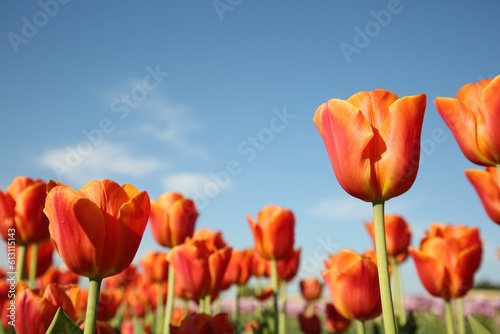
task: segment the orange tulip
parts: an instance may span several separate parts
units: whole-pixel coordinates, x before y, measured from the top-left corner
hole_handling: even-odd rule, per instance
[[[362,256],[353,251],[347,250],[342,250],[339,252],[331,255],[328,261],[324,262],[328,269],[323,271],[322,275],[326,284],[330,291],[332,303],[341,315],[347,319],[370,320],[380,315],[382,311],[377,266],[371,257]]]
[[[224,274],[222,286],[222,290],[228,289],[231,285],[235,284],[240,285],[246,285],[251,275],[251,270],[253,255],[253,249],[237,250],[232,250],[231,256]]]
[[[401,215],[385,215],[385,227],[386,241],[387,255],[394,257],[397,263],[402,263],[408,256],[408,248],[411,242],[411,230],[406,220]],[[367,229],[373,242],[375,242],[374,229],[374,221],[373,220],[369,223],[364,223]]]
[[[234,333],[235,328],[234,324],[230,322],[226,313],[220,313],[214,316],[213,317],[207,314],[201,313],[195,313],[187,316],[181,323],[180,327],[172,327],[172,334],[185,334],[183,333],[196,334],[214,333],[221,334],[230,334]]]
[[[169,264],[166,258],[167,253],[159,251],[150,251],[145,255],[141,261],[140,261],[144,268],[144,273],[149,277],[151,281],[156,282],[162,282],[168,280],[168,274]]]
[[[252,262],[251,268],[251,272],[252,276],[259,277],[268,277],[268,266],[269,260],[267,260],[261,256],[259,252],[254,248],[253,249],[253,253],[251,262]]]
[[[97,319],[101,321],[109,321],[114,317],[117,312],[120,305],[124,298],[124,294],[118,290],[102,289],[99,296],[97,314]],[[84,314],[87,308],[88,296],[88,290],[82,290],[80,297],[80,303],[78,306],[80,314]]]
[[[14,228],[16,241],[20,244],[27,244],[40,242],[49,239],[49,232],[48,228],[49,222],[46,216],[43,212],[43,209],[46,197],[46,184],[42,180],[19,176],[15,178],[5,192],[0,191],[0,231],[5,241],[9,239],[8,233],[9,229]]]
[[[191,199],[185,198],[179,193],[172,192],[170,193],[163,193],[157,200],[152,202],[151,206],[150,225],[152,233],[156,241],[162,246],[171,248],[183,243],[187,237],[192,237],[198,215],[195,204]]]
[[[302,297],[308,302],[312,302],[318,300],[321,296],[323,288],[324,285],[315,277],[309,277],[305,279],[304,279],[299,282],[300,289]]]
[[[116,289],[126,288],[128,286],[135,283],[139,278],[140,275],[138,274],[136,266],[134,264],[130,264],[125,270],[120,273],[113,276],[110,276],[103,280],[104,286],[105,288]]]
[[[228,246],[225,240],[224,239],[222,232],[220,231],[215,232],[208,228],[202,228],[194,232],[192,239],[203,240],[207,240],[212,246],[213,247],[217,249],[222,249]]]
[[[487,214],[493,222],[500,225],[500,182],[497,167],[486,167],[485,170],[467,169],[465,172],[468,179],[472,184],[476,191],[480,199]]]
[[[346,100],[332,99],[320,106],[317,110],[313,119],[324,142],[336,177],[342,187],[346,192],[355,197],[367,202],[384,201],[402,194],[409,190],[415,180],[419,166],[420,144],[420,138],[426,103],[426,98],[424,94],[399,98],[391,92],[383,89],[378,89],[368,92],[359,92]]]
[[[267,205],[259,212],[257,222],[255,222],[249,215],[247,218],[254,237],[255,247],[262,257],[268,260],[279,260],[287,258],[293,252],[294,240],[295,219],[293,211],[273,205]]]
[[[63,269],[54,267],[55,266],[50,266],[48,269],[42,276],[38,277],[37,282],[40,288],[44,288],[51,283],[56,283],[62,285],[74,284],[78,284],[79,276],[71,271],[67,269]]]
[[[51,238],[60,256],[69,269],[79,275],[91,278],[102,278],[118,274],[127,268],[133,259],[140,243],[148,220],[150,209],[150,202],[148,194],[144,191],[140,192],[133,186],[128,184],[122,187],[111,180],[91,181],[77,191],[65,185],[57,186],[51,189],[48,193],[44,210],[50,221],[49,227]]]
[[[327,303],[325,306],[326,319],[325,320],[325,327],[329,333],[339,333],[343,331],[349,327],[351,323],[351,320],[344,317],[337,311],[333,304]]]
[[[312,314],[308,314],[304,311],[300,313],[299,313],[297,317],[298,317],[299,326],[302,332],[302,333],[309,334],[320,334],[322,331],[321,320],[318,315],[314,313]]]
[[[287,258],[277,261],[278,276],[278,280],[287,282],[291,281],[296,275],[298,271],[300,260],[301,249],[300,248],[296,250],[293,250]],[[271,263],[269,260],[267,263],[267,277],[271,277]]]
[[[500,75],[492,79],[488,79],[482,80],[476,83],[469,83],[460,88],[457,94],[456,98],[438,97],[435,100],[435,105],[438,111],[450,129],[463,153],[470,161],[476,164],[484,166],[494,166],[500,164],[500,134],[498,130],[500,127],[500,114],[498,111],[500,107]]]
[[[173,267],[176,274],[175,286],[185,290],[191,294],[197,300],[208,295],[214,294],[220,291],[225,270],[231,256],[232,248],[216,249],[210,248],[209,242],[205,240],[188,240],[185,243],[173,248],[171,252],[167,255],[167,259]]]
[[[33,333],[33,329],[37,328],[37,333],[45,333],[50,325],[59,307],[63,308],[69,318],[76,322],[76,313],[72,301],[61,287],[56,284],[50,284],[43,292],[38,289],[28,289],[23,286],[18,293],[16,305],[16,314],[15,329],[17,334],[28,334]]]
[[[414,260],[420,280],[426,289],[431,295],[448,299],[463,297],[473,286],[474,275],[480,265],[482,254],[482,243],[479,237],[479,233],[478,229],[470,229],[463,226],[453,227],[451,225],[433,224],[427,235],[421,242],[419,249],[410,247],[410,253]]]

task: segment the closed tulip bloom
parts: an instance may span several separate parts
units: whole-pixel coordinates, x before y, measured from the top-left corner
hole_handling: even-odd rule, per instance
[[[321,296],[324,284],[319,281],[316,277],[308,277],[308,278],[301,280],[299,284],[302,297],[308,302],[312,302],[318,300]]]
[[[62,285],[74,284],[78,284],[79,276],[71,271],[67,269],[57,268],[51,265],[48,269],[42,276],[38,277],[37,282],[40,288],[44,288],[51,283],[56,283]]]
[[[192,237],[194,232],[195,225],[198,215],[195,204],[191,199],[185,198],[180,193],[170,192],[162,194],[158,199],[151,204],[150,225],[152,233],[156,241],[162,246],[170,248],[181,244],[185,241],[187,237]]]
[[[476,83],[469,83],[460,88],[455,98],[443,97],[437,97],[435,100],[435,105],[438,111],[450,129],[463,153],[470,161],[476,164],[484,166],[494,166],[500,164],[500,134],[498,130],[500,127],[500,75],[492,79],[488,79],[482,80]]]
[[[268,272],[269,260],[266,259],[262,257],[258,251],[254,248],[253,251],[251,270],[251,272],[252,276],[259,277],[268,277],[269,273]]]
[[[221,231],[219,231],[215,232],[208,228],[202,228],[194,232],[192,239],[205,240],[207,240],[212,246],[213,247],[217,249],[222,249],[228,246],[226,241],[225,240]]]
[[[287,258],[277,261],[278,276],[278,280],[287,282],[291,281],[296,275],[298,271],[300,260],[301,248],[293,250]],[[267,276],[271,278],[271,264],[268,260],[267,265]]]
[[[312,314],[308,314],[304,311],[300,313],[299,313],[297,317],[298,317],[299,326],[302,333],[309,334],[320,334],[322,330],[321,321],[321,320],[318,315],[314,313]]]
[[[253,249],[237,250],[233,249],[231,256],[224,274],[222,288],[224,290],[228,289],[231,285],[235,284],[240,285],[245,285],[248,281],[251,276],[251,270],[253,255]]]
[[[150,251],[142,258],[141,263],[144,269],[144,273],[149,277],[151,281],[156,282],[160,282],[167,281],[168,275],[169,264],[166,258],[167,253],[159,251]]]
[[[351,323],[351,320],[344,317],[339,313],[333,304],[327,303],[325,306],[326,319],[325,320],[325,327],[329,333],[339,333],[343,331],[349,327]]]
[[[330,256],[329,262],[325,262],[327,270],[323,271],[322,275],[327,286],[330,292],[332,302],[335,307],[342,316],[348,319],[368,320],[376,317],[380,315],[382,311],[377,266],[370,257],[362,256],[353,251],[347,250],[342,250]]]
[[[292,211],[275,205],[267,205],[259,212],[256,223],[249,215],[247,217],[255,242],[255,247],[262,257],[268,260],[279,260],[287,258],[293,252],[294,240],[295,218]]]
[[[183,244],[176,247],[167,255],[167,259],[171,264],[175,270],[176,276],[175,286],[185,290],[191,294],[196,300],[211,294],[217,293],[221,290],[223,276],[231,256],[232,248],[216,249],[210,248],[209,242],[205,240],[188,240]]]
[[[74,305],[63,289],[55,284],[50,284],[43,292],[38,289],[33,289],[22,288],[17,297],[16,308],[16,316],[15,329],[17,334],[45,333],[50,325],[59,307],[63,308],[67,315],[74,321],[76,321]]]
[[[124,289],[131,285],[136,283],[142,275],[139,274],[135,265],[131,263],[125,270],[120,273],[113,276],[110,276],[103,280],[104,286],[105,288],[116,289]]]
[[[44,210],[50,221],[49,228],[51,237],[56,249],[64,262],[69,269],[79,275],[91,278],[102,278],[118,274],[127,268],[133,260],[141,240],[148,220],[150,209],[150,202],[148,194],[144,191],[140,192],[132,185],[121,186],[110,180],[88,182],[79,192],[66,185],[56,186],[49,191]]]
[[[385,225],[386,243],[387,255],[394,257],[397,263],[402,263],[408,256],[408,248],[411,242],[411,230],[406,220],[401,215],[385,215]],[[373,220],[369,223],[365,223],[365,226],[368,231],[374,244],[374,222]]]
[[[466,176],[475,189],[487,214],[491,220],[497,224],[500,224],[500,183],[497,168],[495,167],[486,167],[485,170],[469,169],[465,171]]]
[[[428,292],[434,296],[449,299],[463,297],[473,286],[474,275],[478,268],[481,261],[482,253],[482,243],[474,241],[478,235],[474,233],[463,233],[465,230],[459,231],[463,237],[457,238],[449,235],[450,233],[442,235],[442,229],[434,229],[437,233],[424,238],[421,242],[419,249],[411,248],[409,249],[415,263],[418,274],[422,283]]]
[[[337,179],[344,190],[351,195],[366,202],[384,201],[402,194],[409,190],[415,180],[419,166],[420,144],[420,138],[426,103],[426,98],[424,94],[399,98],[392,92],[380,88],[369,92],[359,92],[346,100],[332,99],[320,106],[317,110],[313,119],[323,140]]]
[[[27,244],[40,242],[49,239],[49,232],[48,228],[49,222],[43,211],[46,197],[46,183],[41,180],[18,176],[14,179],[5,192],[0,191],[0,230],[4,240],[8,240],[8,229],[13,227],[16,231],[15,236],[17,242],[21,244]]]

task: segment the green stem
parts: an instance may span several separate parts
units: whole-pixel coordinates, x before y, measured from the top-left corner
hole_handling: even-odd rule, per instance
[[[98,305],[100,294],[101,283],[102,279],[100,278],[89,278],[88,294],[88,298],[87,305],[84,329],[84,334],[94,334],[96,329]]]
[[[237,324],[239,323],[240,311],[240,289],[241,289],[240,285],[236,285],[235,296],[233,308],[233,316],[232,314],[233,322],[235,322]]]
[[[463,298],[459,298],[456,300],[457,306],[457,310],[458,326],[458,330],[459,334],[464,334],[466,333],[465,326],[465,316],[464,311]]]
[[[386,245],[384,208],[384,201],[374,201],[373,204],[374,228],[375,240],[375,247],[377,260],[379,283],[382,307],[383,315],[383,321],[385,332],[385,334],[393,334],[397,333],[391,290],[388,267],[388,261]]]
[[[210,315],[211,315],[211,295],[206,295],[204,298],[204,313]]]
[[[286,314],[287,294],[287,285],[285,281],[282,281],[280,287],[281,285],[281,309],[279,313],[279,334],[285,334],[286,332]]]
[[[188,312],[188,300],[186,299],[182,299],[182,318],[185,318],[187,316]]]
[[[204,313],[205,310],[204,297],[201,297],[198,301],[198,313]]]
[[[16,259],[16,272],[17,282],[22,281],[24,277],[25,273],[24,267],[25,267],[26,256],[27,250],[27,245],[23,244],[19,244],[18,249],[18,253]]]
[[[365,322],[361,320],[355,320],[356,324],[356,328],[357,334],[365,334]]]
[[[175,273],[173,266],[169,263],[167,294],[165,310],[165,316],[163,324],[163,334],[170,334],[170,325],[172,317],[174,301]]]
[[[406,315],[406,311],[404,303],[404,296],[402,283],[401,276],[401,268],[394,257],[390,255],[389,259],[391,266],[392,270],[392,274],[394,285],[394,290],[395,310],[398,320],[400,326],[404,326],[407,320]]]
[[[278,305],[279,287],[278,280],[279,280],[278,276],[277,261],[273,259],[273,260],[270,261],[271,267],[271,277],[273,292],[274,323],[274,333],[277,333],[279,328],[279,310]]]
[[[454,334],[455,332],[453,314],[453,310],[451,300],[447,299],[445,301],[445,310],[446,322],[446,326],[447,334]]]
[[[498,165],[496,165],[497,170],[499,178],[498,181],[500,184],[500,164]]]
[[[214,301],[214,314],[218,314],[221,313],[221,301],[220,296],[217,296],[215,300]]]
[[[38,253],[39,247],[38,243],[35,243],[30,245],[31,249],[30,256],[29,279],[28,284],[31,289],[35,288],[36,282],[37,267],[38,259]]]
[[[155,333],[161,333],[163,326],[164,315],[163,312],[164,305],[163,296],[163,287],[161,282],[156,282],[157,288],[157,299],[156,312]]]

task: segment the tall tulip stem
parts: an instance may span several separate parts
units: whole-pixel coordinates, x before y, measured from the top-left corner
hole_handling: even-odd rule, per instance
[[[38,256],[39,247],[38,243],[34,243],[30,245],[31,249],[31,255],[29,267],[29,287],[33,289],[34,288],[35,288],[36,283]]]
[[[170,323],[172,318],[174,301],[175,296],[174,295],[175,273],[173,265],[169,263],[168,279],[167,294],[165,310],[165,316],[163,324],[163,334],[170,334]]]
[[[100,294],[101,284],[102,278],[89,278],[88,294],[88,298],[87,305],[84,329],[84,334],[94,334],[96,331],[98,305]]]
[[[453,314],[453,310],[451,300],[447,299],[445,301],[445,310],[446,322],[446,326],[447,334],[454,334],[455,332],[455,328]]]
[[[365,334],[365,322],[361,320],[356,320],[356,330],[357,334]]]
[[[279,282],[277,264],[277,260],[272,260],[270,261],[271,265],[271,277],[273,292],[273,297],[274,319],[274,333],[278,333],[279,325],[279,310],[278,306],[279,286]]]
[[[465,318],[464,311],[463,298],[457,298],[456,301],[457,311],[458,329],[458,333],[460,334],[464,334],[466,333],[465,326]]]
[[[385,332],[387,334],[393,334],[397,333],[397,329],[395,320],[391,289],[388,267],[388,261],[386,245],[384,214],[384,201],[374,201],[373,204],[374,228],[375,246],[378,270],[378,274],[380,291],[383,316],[383,321]]]
[[[401,277],[401,268],[394,257],[390,256],[389,258],[392,270],[392,272],[394,287],[395,311],[398,318],[399,325],[404,326],[407,320],[406,315],[406,311],[404,303],[404,298],[403,287]]]
[[[25,273],[24,270],[26,258],[27,248],[28,246],[24,244],[19,244],[18,249],[18,253],[16,259],[17,260],[16,265],[16,270],[17,282],[18,282],[22,281]]]
[[[161,281],[156,283],[157,287],[157,299],[156,314],[155,333],[161,333],[163,326],[164,315],[163,312],[164,308],[163,293],[163,289]]]
[[[284,280],[281,283],[281,309],[279,313],[279,324],[280,326],[278,330],[279,334],[285,334],[286,332],[286,315],[287,295],[287,284]]]

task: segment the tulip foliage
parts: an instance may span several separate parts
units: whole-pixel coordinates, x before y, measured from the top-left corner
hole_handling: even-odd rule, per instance
[[[331,98],[316,109],[313,119],[324,145],[337,182],[352,197],[372,204],[372,219],[359,224],[360,231],[365,228],[372,242],[363,253],[345,247],[323,257],[324,267],[315,273],[301,271],[301,258],[305,250],[297,244],[296,227],[301,224],[293,210],[276,204],[267,204],[255,216],[243,211],[240,226],[249,240],[246,246],[233,245],[224,232],[196,226],[200,216],[195,201],[177,192],[165,192],[152,201],[147,191],[128,184],[121,185],[109,179],[91,180],[80,189],[58,182],[18,176],[0,194],[0,232],[7,245],[8,256],[17,255],[16,267],[0,271],[0,333],[157,333],[287,333],[339,333],[350,330],[365,334],[366,324],[383,327],[385,333],[414,332],[415,321],[405,302],[400,267],[409,260],[426,292],[443,302],[447,333],[466,333],[465,318],[475,333],[487,333],[474,318],[464,313],[463,300],[474,287],[475,276],[482,263],[484,247],[479,228],[456,224],[431,223],[417,246],[412,244],[411,221],[398,214],[385,214],[385,202],[406,193],[416,180],[419,168],[420,140],[427,100],[426,94],[399,97],[386,89],[356,92],[347,99]],[[500,76],[464,85],[454,98],[437,96],[433,104],[450,129],[465,157],[484,169],[467,169],[464,174],[475,190],[487,216],[496,224],[500,222]],[[157,247],[138,254],[147,226]],[[295,286],[298,296],[289,297],[289,286]],[[58,267],[56,256],[65,264]]]

